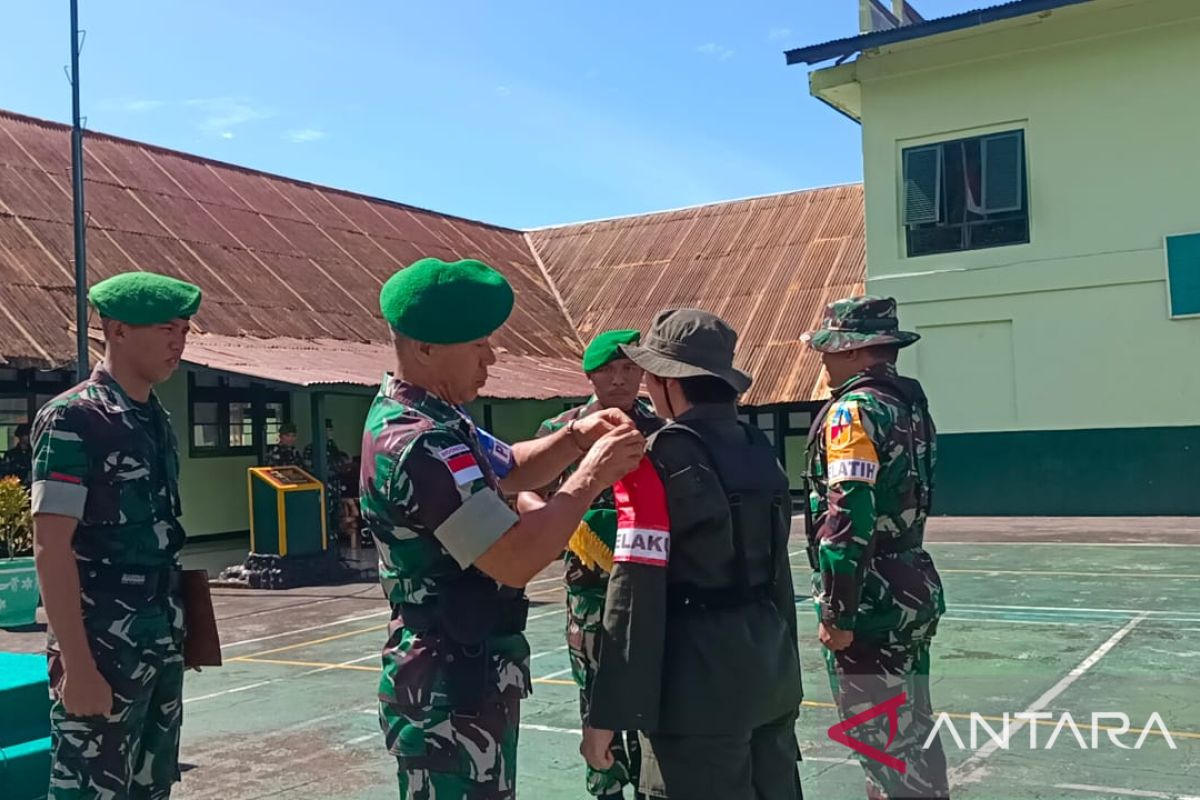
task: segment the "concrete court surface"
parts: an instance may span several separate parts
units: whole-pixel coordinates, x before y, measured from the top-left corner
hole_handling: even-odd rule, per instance
[[[951,764],[955,797],[982,800],[1041,798],[1200,798],[1200,519],[940,519],[932,521],[928,544],[946,583],[948,612],[933,648],[934,710],[947,712],[962,749],[943,727],[942,740]],[[382,747],[374,700],[388,611],[376,584],[361,583],[275,592],[213,589],[227,663],[223,668],[188,674],[185,693],[184,780],[173,796],[181,800],[286,798],[290,800],[379,800],[396,797],[395,766]],[[531,584],[530,638],[535,692],[523,707],[518,795],[526,800],[583,798],[576,693],[568,672],[559,568],[551,566]],[[827,729],[836,722],[810,604],[800,598],[801,642],[806,697],[797,729],[805,760],[802,769],[806,798],[863,798],[862,771],[849,750],[829,739]],[[989,744],[988,732],[980,726],[972,749],[972,714],[998,732],[1005,714],[1046,711],[1052,718],[1014,730],[1007,749]],[[0,633],[0,650],[34,652],[44,644],[43,632]],[[808,572],[797,524],[793,548],[797,594],[806,594]],[[1123,713],[1130,719],[1130,734],[1121,734],[1119,717],[1102,718],[1093,732],[1092,713]],[[1134,747],[1154,712],[1163,719]],[[212,560],[212,545],[188,551]],[[1081,734],[1079,738],[1062,718],[1068,711]]]

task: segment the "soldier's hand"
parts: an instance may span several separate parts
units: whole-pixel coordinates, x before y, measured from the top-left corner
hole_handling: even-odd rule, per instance
[[[599,439],[583,458],[579,470],[593,476],[599,485],[606,487],[610,486],[636,468],[645,451],[645,439],[630,423],[612,430]]]
[[[578,420],[575,424],[574,431],[579,440],[579,444],[586,447],[591,447],[606,433],[626,425],[632,426],[633,422],[624,412],[618,409],[604,409]]]
[[[821,623],[819,626],[819,640],[828,649],[835,652],[843,650],[847,648],[852,644],[854,637],[854,631],[841,630]]]
[[[580,751],[589,766],[597,770],[606,770],[612,767],[614,763],[614,758],[611,751],[611,745],[614,735],[613,731],[583,726],[583,736]]]
[[[60,696],[68,713],[75,716],[108,716],[112,710],[113,699],[111,688],[95,666],[91,664],[90,669],[86,667],[65,671],[59,687]]]

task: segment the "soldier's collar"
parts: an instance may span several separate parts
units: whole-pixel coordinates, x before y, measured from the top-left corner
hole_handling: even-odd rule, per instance
[[[876,364],[858,373],[849,379],[835,390],[835,393],[842,393],[849,390],[859,383],[866,379],[873,377],[894,377],[898,375],[895,364],[882,363]]]
[[[152,389],[147,403],[138,403],[131,398],[107,369],[102,362],[94,367],[92,374],[92,380],[102,389],[105,404],[111,412],[128,412],[147,407],[157,407],[158,401],[156,394]]]
[[[694,405],[679,416],[678,421],[684,422],[694,419],[737,419],[737,407],[735,402],[728,403],[703,403]]]
[[[463,415],[451,405],[422,387],[397,378],[389,372],[381,386],[381,392],[391,399],[404,404],[438,421],[452,421],[465,419]]]

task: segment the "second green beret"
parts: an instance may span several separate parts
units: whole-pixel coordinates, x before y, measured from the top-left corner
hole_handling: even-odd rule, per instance
[[[597,335],[585,349],[582,365],[585,372],[589,373],[599,369],[620,357],[624,357],[619,345],[637,344],[640,339],[640,332],[636,330],[612,330]]]
[[[393,330],[414,340],[434,344],[457,344],[484,338],[502,326],[511,313],[514,303],[514,294],[507,280],[501,273],[480,261],[469,259],[450,263],[434,258],[424,258],[395,273],[383,286],[380,293],[380,310]]]
[[[170,277],[150,272],[134,271],[119,274],[94,284],[87,297],[102,317],[133,325],[155,325],[193,316],[200,305],[202,293],[198,286]]]

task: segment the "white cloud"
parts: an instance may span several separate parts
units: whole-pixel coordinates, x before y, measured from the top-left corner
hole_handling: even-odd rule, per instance
[[[709,42],[696,48],[698,53],[723,60],[727,60],[734,56],[734,50],[725,47],[715,43]]]
[[[163,101],[144,99],[139,99],[126,102],[124,105],[124,110],[135,113],[142,113],[158,109],[164,105]]]
[[[784,27],[774,27],[769,31],[768,38],[773,41],[787,39],[791,37],[792,33],[791,29]]]
[[[511,96],[512,92],[511,88],[507,86],[502,85],[496,87],[495,91],[496,95],[502,97],[506,97]]]
[[[228,139],[234,137],[231,129],[251,122],[263,120],[274,116],[274,110],[256,105],[250,98],[232,97],[216,97],[187,100],[183,105],[203,111],[204,116],[198,124],[200,130],[204,133]]]
[[[98,105],[99,110],[129,113],[146,113],[160,108],[166,104],[162,101],[147,99],[109,99],[101,101]]]
[[[286,138],[293,143],[300,144],[312,142],[327,138],[328,134],[322,130],[310,128],[292,130],[287,132]]]

